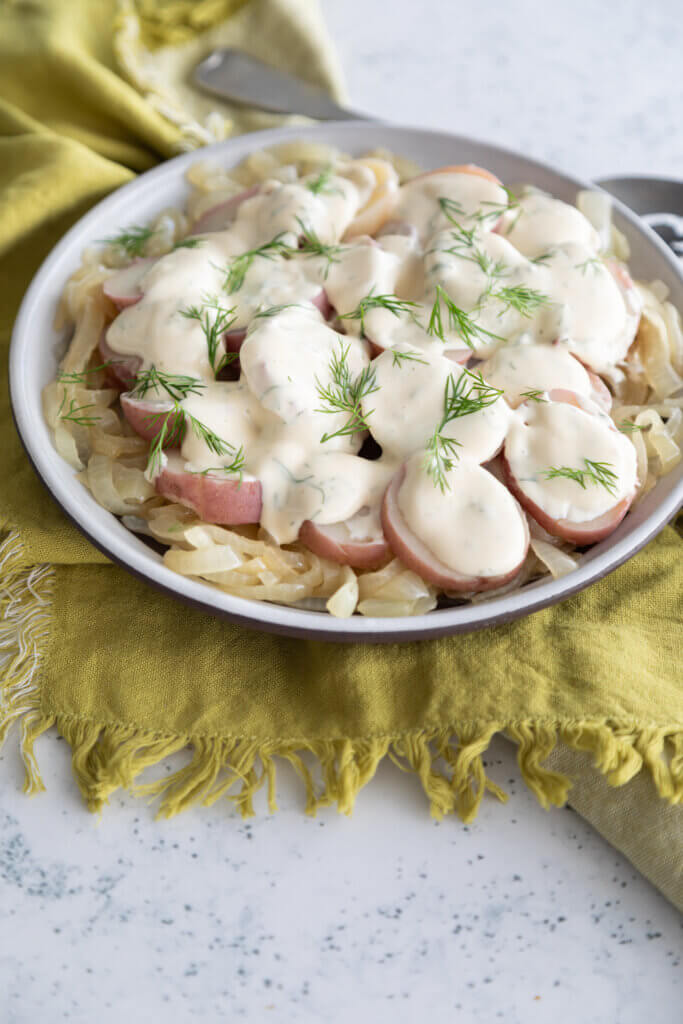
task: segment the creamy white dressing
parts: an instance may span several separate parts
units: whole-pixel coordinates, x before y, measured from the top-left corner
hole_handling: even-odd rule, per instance
[[[425,469],[425,452],[415,454],[408,462],[404,480],[398,492],[399,510],[409,528],[439,561],[459,574],[475,577],[497,577],[513,572],[523,560],[528,543],[528,532],[524,516],[512,495],[493,475],[473,461],[465,457],[461,458],[447,475],[448,487],[442,491],[434,488],[433,481]]]
[[[480,217],[482,230],[494,227],[508,202],[507,194],[502,186],[480,175],[458,172],[438,171],[419,176],[404,185],[391,220],[402,220],[415,226],[423,239],[427,239],[440,230],[447,228],[451,222],[439,203],[439,199],[447,199],[450,216],[471,228],[475,218]]]
[[[504,391],[507,402],[514,407],[525,400],[524,392],[535,391],[545,392],[555,389],[566,389],[590,398],[592,388],[589,375],[584,366],[562,344],[546,345],[532,343],[528,336],[516,344],[512,343],[502,346],[486,361],[479,365],[478,370],[487,382]]]
[[[532,191],[519,199],[517,206],[503,216],[499,229],[516,249],[531,260],[553,251],[554,246],[569,243],[578,243],[595,252],[599,251],[601,244],[600,236],[585,216],[576,208],[542,192]]]
[[[402,348],[384,352],[373,361],[379,390],[363,400],[363,407],[373,436],[387,456],[402,459],[425,447],[443,417],[445,392],[448,381],[457,382],[464,374],[463,370],[442,354]],[[482,409],[454,419],[442,428],[442,435],[457,441],[463,454],[479,463],[487,461],[499,451],[505,438],[512,413],[506,402],[501,398]],[[471,386],[472,378],[465,374],[464,387],[467,392]],[[397,357],[395,353],[402,353],[404,358]]]
[[[635,448],[628,438],[617,430],[608,416],[592,403],[586,402],[586,410],[564,402],[530,403],[520,408],[510,428],[505,444],[505,456],[520,489],[550,517],[578,523],[588,522],[606,513],[623,499],[632,496],[637,484],[637,462]],[[585,473],[584,485],[566,476],[548,477],[551,469],[590,470],[588,463],[603,464],[609,468],[610,489],[593,480]]]
[[[351,161],[322,176],[310,175],[296,183],[271,180],[238,207],[233,223],[225,230],[204,235],[195,248],[180,248],[159,259],[140,279],[141,300],[118,313],[106,336],[114,352],[141,357],[143,368],[195,377],[206,386],[182,401],[183,410],[226,442],[229,451],[216,456],[198,431],[187,428],[180,452],[188,470],[220,476],[241,448],[246,477],[261,481],[263,502],[261,524],[279,544],[293,542],[306,518],[336,528],[342,537],[365,539],[380,535],[379,508],[387,485],[406,458],[410,464],[398,501],[410,527],[443,563],[466,575],[500,575],[513,570],[523,556],[525,525],[514,499],[480,464],[492,458],[504,444],[533,500],[552,515],[589,520],[617,502],[602,488],[538,479],[544,465],[572,464],[585,457],[614,464],[621,495],[634,488],[635,458],[631,442],[608,427],[603,415],[545,403],[521,414],[511,410],[525,390],[562,387],[590,395],[589,375],[571,352],[599,371],[611,368],[625,355],[639,317],[599,255],[599,237],[578,211],[545,195],[531,194],[501,220],[509,196],[499,184],[475,174],[443,171],[422,176],[403,186],[386,214],[397,227],[379,239],[343,237],[360,212],[365,217],[380,191],[395,189],[395,171],[380,160]],[[445,494],[423,468],[419,454],[441,423],[446,386],[458,381],[463,371],[448,356],[464,352],[488,360],[478,368],[506,397],[443,425],[442,436],[457,443]],[[229,313],[230,330],[248,329],[240,353],[240,381],[216,381],[202,324],[182,314],[193,305],[204,312],[216,299]],[[351,383],[371,368],[375,375],[359,405],[373,439],[382,447],[382,458],[371,461],[358,455],[368,431],[344,432],[349,412],[327,410],[323,391],[335,388],[334,360],[343,357]],[[253,255],[232,292],[226,291],[226,277],[236,258],[278,239],[291,248]],[[370,294],[415,304],[404,309],[368,308],[362,320],[348,317]],[[442,303],[440,332],[430,325],[435,299],[445,296],[472,326],[468,336]],[[501,290],[522,288],[541,298],[523,312],[506,300]],[[327,256],[295,251],[305,230],[332,249]],[[341,318],[326,324],[320,312],[327,298]],[[369,340],[386,351],[372,361]]]
[[[607,265],[597,256],[595,251],[576,243],[566,243],[556,248],[544,272],[548,294],[562,310],[562,321],[557,337],[597,372],[605,372],[624,359],[636,333],[639,317],[639,308],[629,308],[621,288]]]

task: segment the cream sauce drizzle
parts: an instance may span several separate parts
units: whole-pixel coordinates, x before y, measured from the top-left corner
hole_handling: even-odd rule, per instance
[[[404,480],[398,492],[398,506],[407,525],[440,562],[462,575],[476,577],[491,577],[502,576],[515,570],[523,560],[528,542],[526,522],[517,503],[508,490],[490,473],[468,458],[462,457],[448,474],[448,488],[443,491],[435,489],[431,478],[424,468],[424,453],[418,453],[408,461]]]
[[[141,278],[142,299],[118,314],[106,336],[113,351],[141,357],[144,367],[199,378],[206,387],[183,401],[185,410],[231,445],[230,453],[217,457],[194,432],[187,430],[180,453],[191,471],[207,471],[229,465],[237,449],[243,447],[246,476],[262,481],[262,525],[280,544],[294,541],[305,518],[321,524],[351,523],[350,535],[377,530],[381,496],[403,460],[411,460],[399,501],[408,523],[439,559],[468,575],[499,575],[515,567],[522,543],[521,517],[509,492],[478,465],[492,458],[505,440],[523,483],[548,513],[589,520],[616,502],[603,488],[538,479],[543,465],[578,464],[583,457],[615,463],[621,496],[634,488],[635,451],[628,439],[610,429],[598,409],[593,415],[556,403],[513,412],[523,390],[568,387],[583,395],[590,394],[589,376],[570,351],[600,371],[613,367],[625,355],[638,319],[599,253],[599,237],[579,211],[545,195],[531,194],[500,219],[509,197],[501,186],[478,175],[444,171],[421,176],[397,190],[390,215],[396,230],[378,238],[344,238],[360,211],[371,214],[374,198],[393,196],[395,174],[389,166],[376,159],[343,163],[314,191],[315,174],[292,184],[268,180],[257,194],[241,203],[228,229],[205,235],[195,248],[180,248],[159,259]],[[479,368],[508,398],[449,423],[442,432],[460,443],[451,488],[444,497],[417,458],[441,420],[446,383],[464,372],[447,356],[463,351],[488,361]],[[348,414],[324,412],[320,389],[334,385],[331,361],[343,351],[352,380],[371,364],[368,340],[387,350],[372,362],[377,390],[362,400],[363,413],[383,455],[373,462],[358,455],[366,433],[321,438],[344,427]],[[231,314],[231,329],[248,329],[240,354],[242,372],[239,382],[215,382],[202,326],[181,313],[194,304],[202,309],[214,295]],[[397,314],[383,307],[366,311],[363,338],[360,319],[344,317],[328,326],[315,306],[323,290],[339,315],[352,313],[368,294],[393,296],[416,305]],[[460,328],[442,306],[443,339],[427,330],[438,287],[476,326],[468,348]],[[254,256],[234,293],[224,291],[226,273],[237,257],[278,237],[290,251]],[[500,289],[521,287],[543,296],[525,315],[504,299]],[[330,258],[295,253],[303,228],[334,248]],[[255,315],[274,306],[287,307],[266,318]],[[447,213],[438,201],[449,200]]]
[[[537,506],[554,519],[564,519],[576,523],[588,522],[606,513],[620,501],[632,495],[637,485],[637,464],[635,448],[626,436],[618,432],[608,416],[591,403],[586,402],[587,411],[569,404],[557,402],[537,403],[526,403],[512,424],[505,443],[505,456],[520,488]],[[612,492],[602,485],[584,477],[585,486],[567,477],[548,478],[547,471],[553,468],[587,469],[585,460],[608,465],[614,475]]]

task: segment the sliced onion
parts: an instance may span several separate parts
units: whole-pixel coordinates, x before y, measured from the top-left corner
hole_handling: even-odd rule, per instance
[[[79,455],[78,449],[75,438],[69,429],[62,423],[58,423],[54,431],[55,447],[60,456],[73,468],[80,471],[84,468],[84,464]]]
[[[359,591],[358,580],[352,569],[346,565],[345,580],[342,584],[328,600],[326,606],[328,612],[335,617],[342,618],[350,617],[354,612],[358,603]]]
[[[539,539],[531,538],[530,546],[537,557],[555,578],[559,578],[576,569],[578,564],[578,560],[556,546]]]
[[[212,544],[210,546],[188,551],[171,548],[164,555],[164,564],[169,568],[183,575],[206,576],[211,577],[218,573],[227,572],[241,565],[241,559],[230,547]]]

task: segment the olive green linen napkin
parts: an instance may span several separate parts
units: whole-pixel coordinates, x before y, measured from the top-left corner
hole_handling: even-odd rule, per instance
[[[345,812],[386,755],[419,778],[435,815],[454,812],[471,819],[486,790],[505,798],[481,760],[494,733],[504,732],[518,745],[521,774],[545,806],[565,802],[573,775],[579,778],[577,807],[682,906],[680,824],[662,829],[663,842],[636,850],[628,835],[640,831],[655,839],[664,808],[683,797],[683,702],[681,696],[683,541],[671,526],[633,560],[580,595],[519,622],[462,637],[384,646],[340,645],[280,638],[237,627],[182,606],[109,563],[67,521],[31,471],[12,426],[7,393],[7,351],[13,318],[33,272],[63,232],[96,200],[161,158],[225,133],[272,122],[266,115],[217,112],[186,92],[181,72],[207,45],[194,37],[199,29],[309,77],[339,95],[337,69],[315,5],[305,0],[123,5],[113,32],[114,0],[33,1],[0,7],[0,272],[1,276],[0,499],[0,741],[14,723],[18,726],[30,793],[43,787],[34,756],[35,738],[54,723],[72,746],[74,774],[90,809],[97,810],[120,785],[159,795],[162,815],[230,795],[247,814],[261,785],[274,808],[276,763],[288,761],[303,779],[308,811],[332,802]],[[159,781],[141,785],[140,772],[186,746],[193,752],[189,764]]]

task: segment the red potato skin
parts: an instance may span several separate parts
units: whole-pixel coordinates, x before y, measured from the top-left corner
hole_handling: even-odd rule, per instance
[[[593,401],[604,411],[610,413],[612,406],[612,395],[607,386],[599,376],[591,370],[586,367],[591,384],[591,388],[592,392],[591,396]]]
[[[500,179],[491,172],[475,164],[466,164],[464,165],[449,165],[431,170],[418,175],[409,180],[416,181],[435,174],[452,173],[460,173],[478,176],[491,181],[498,185],[502,185]]]
[[[169,500],[178,502],[194,510],[204,522],[229,526],[259,523],[263,501],[260,481],[220,479],[167,467],[161,470],[154,482],[157,492]]]
[[[172,412],[172,403],[153,402],[142,399],[133,398],[124,393],[120,399],[122,410],[127,421],[138,435],[151,442],[157,438],[162,428],[165,419],[168,425],[163,447],[179,447],[183,433],[183,425],[182,416],[178,419],[176,427],[176,417]],[[164,409],[168,409],[168,415],[164,416]]]
[[[260,190],[260,185],[255,185],[206,211],[193,225],[192,234],[202,234],[225,230],[232,222],[240,205],[246,200],[257,194]]]
[[[125,391],[133,388],[137,374],[142,364],[142,359],[136,356],[124,355],[118,353],[109,346],[106,339],[106,331],[102,331],[98,346],[99,352],[104,362],[109,364],[107,368],[107,374],[112,386]]]
[[[394,477],[386,490],[382,505],[381,516],[384,533],[393,552],[400,561],[424,580],[443,590],[467,592],[479,592],[495,589],[513,580],[518,573],[526,557],[529,541],[519,565],[509,573],[494,577],[475,577],[458,574],[438,560],[410,529],[403,518],[398,505],[398,494],[405,476],[405,467],[402,467]]]
[[[377,569],[390,558],[391,550],[385,539],[375,541],[339,543],[326,532],[325,527],[308,520],[303,523],[299,533],[299,540],[315,554],[340,564],[362,569]]]
[[[623,519],[632,504],[635,493],[623,499],[604,514],[594,519],[579,524],[565,519],[556,520],[549,516],[524,493],[519,486],[508,462],[503,448],[500,458],[500,462],[507,487],[527,512],[551,535],[581,546],[587,546],[598,542],[611,534]],[[571,404],[580,409],[587,411],[581,401],[581,397],[570,391],[562,389],[554,389],[548,393],[551,400]]]
[[[501,459],[504,478],[508,488],[535,521],[551,535],[583,547],[594,544],[610,535],[623,519],[633,500],[633,495],[623,499],[610,510],[601,516],[583,523],[574,523],[568,520],[556,520],[551,517],[525,495],[518,485],[503,452]]]
[[[126,281],[125,277],[129,271],[134,270],[142,274],[154,264],[153,258],[142,258],[134,261],[128,266],[115,273],[103,283],[103,292],[114,304],[120,310],[135,304],[141,299],[143,293]]]

